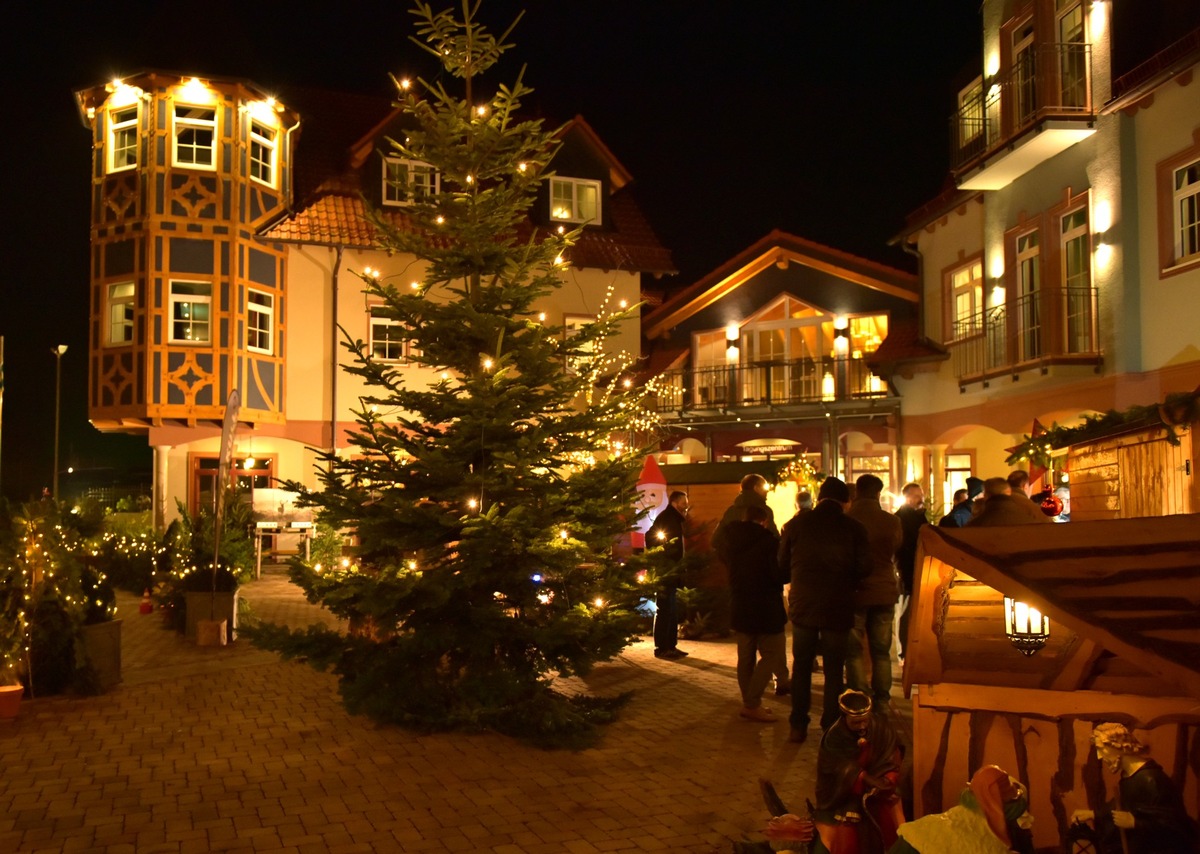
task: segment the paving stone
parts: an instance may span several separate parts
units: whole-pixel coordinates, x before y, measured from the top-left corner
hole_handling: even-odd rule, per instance
[[[768,820],[756,786],[760,775],[772,779],[787,802],[800,802],[814,790],[816,738],[801,747],[787,742],[787,723],[759,726],[739,720],[732,640],[684,641],[690,657],[678,663],[655,659],[645,639],[582,679],[561,680],[563,690],[607,695],[633,690],[632,698],[595,748],[576,752],[544,751],[492,734],[417,734],[347,714],[339,701],[336,679],[238,641],[225,648],[200,648],[162,627],[159,618],[137,614],[138,597],[121,596],[124,681],[106,696],[82,698],[44,697],[24,701],[19,718],[0,726],[0,851],[145,852],[271,851],[289,854],[370,851],[491,851],[500,854],[580,854],[614,851],[728,852],[731,840],[754,835]],[[337,628],[337,619],[307,602],[276,568],[242,590],[261,618],[298,627],[317,623]],[[784,718],[789,705],[768,696],[768,703]],[[893,702],[902,724],[907,721],[908,702]]]

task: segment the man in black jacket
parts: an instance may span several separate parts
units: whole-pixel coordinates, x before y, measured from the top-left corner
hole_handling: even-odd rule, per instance
[[[779,564],[790,569],[789,615],[793,626],[793,661],[810,662],[819,647],[823,656],[825,679],[821,725],[822,732],[839,719],[838,698],[844,688],[844,665],[849,634],[854,624],[856,586],[871,572],[868,533],[862,524],[846,515],[850,500],[849,487],[835,476],[822,481],[815,510],[796,516],[789,525],[780,545]],[[790,741],[801,743],[806,740],[811,699],[811,672],[803,666],[793,667]]]
[[[684,552],[684,521],[689,508],[688,494],[675,490],[669,497],[669,503],[658,515],[647,533],[646,542],[648,548],[663,547],[665,556],[676,563],[682,560]],[[669,583],[656,597],[656,607],[653,628],[656,657],[676,661],[685,657],[689,654],[678,649],[678,617],[676,607],[677,584]]]
[[[774,722],[778,719],[773,712],[762,705],[763,693],[773,674],[783,667],[786,654],[785,628],[787,617],[782,598],[782,586],[788,579],[786,569],[781,569],[777,561],[779,537],[770,529],[770,517],[765,507],[750,506],[745,509],[743,520],[731,522],[727,526],[722,560],[729,569],[731,602],[731,626],[736,635],[738,647],[737,678],[743,702],[740,716],[751,721]]]

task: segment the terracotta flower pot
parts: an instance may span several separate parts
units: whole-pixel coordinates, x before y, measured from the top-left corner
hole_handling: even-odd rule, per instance
[[[14,718],[18,715],[20,704],[25,688],[21,685],[0,685],[0,719],[9,719]]]

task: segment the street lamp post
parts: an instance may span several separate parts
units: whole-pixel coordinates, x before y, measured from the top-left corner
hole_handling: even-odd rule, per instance
[[[64,343],[52,348],[51,352],[56,358],[56,386],[55,409],[54,446],[53,477],[52,484],[52,498],[57,503],[59,496],[59,445],[61,402],[61,358],[68,348]]]

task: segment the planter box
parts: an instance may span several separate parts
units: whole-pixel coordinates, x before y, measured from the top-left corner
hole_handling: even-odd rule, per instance
[[[121,620],[113,620],[107,622],[82,626],[80,637],[87,663],[95,673],[97,689],[103,692],[109,691],[121,681]]]
[[[10,719],[18,716],[20,704],[24,691],[24,687],[20,685],[0,685],[0,719]]]
[[[238,591],[216,593],[214,602],[212,593],[186,593],[185,616],[185,631],[187,639],[196,640],[198,621],[209,620],[225,621],[227,628],[227,643],[236,640]]]

